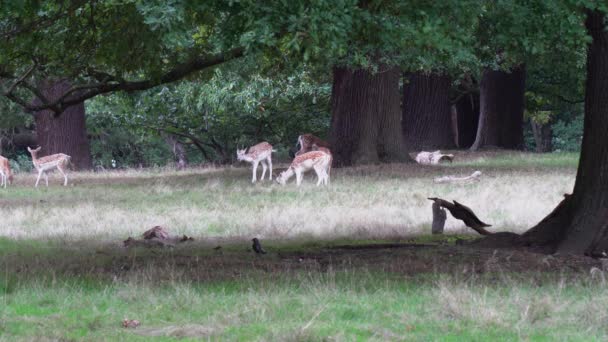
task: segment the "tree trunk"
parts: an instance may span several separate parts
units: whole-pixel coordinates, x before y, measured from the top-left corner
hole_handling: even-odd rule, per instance
[[[488,69],[484,70],[480,86],[480,116],[476,139],[471,149],[476,150],[488,147],[495,147],[509,149],[523,149],[523,124],[525,77],[525,69],[522,65],[508,72]]]
[[[449,100],[450,80],[449,76],[433,73],[418,72],[410,74],[404,74],[404,84],[403,89],[404,93],[403,114],[402,124],[407,146],[415,150],[446,149],[455,147],[451,118],[451,112]]]
[[[386,162],[410,161],[400,127],[400,109],[399,82],[400,72],[397,68],[381,66],[376,74],[364,69],[351,70],[341,67],[334,67],[333,72],[334,77],[332,91],[332,117],[329,140],[334,156],[334,166],[346,166]]]
[[[530,120],[530,123],[535,141],[536,146],[535,151],[539,153],[546,153],[552,151],[552,127],[550,123],[541,124],[537,123],[534,120]]]
[[[62,153],[72,156],[71,162],[73,167],[78,170],[91,169],[92,163],[89,143],[86,128],[84,103],[80,103],[69,107],[60,115],[56,118],[54,112],[50,110],[44,110],[35,113],[35,120],[37,139],[38,143],[42,148],[39,157],[58,153]],[[43,94],[50,102],[62,96],[70,87],[70,83],[64,80],[56,82],[45,82]]]
[[[181,143],[177,137],[171,134],[164,134],[164,138],[165,142],[169,145],[174,156],[174,158],[178,170],[184,170],[188,165],[188,159],[186,153],[185,146]]]
[[[480,101],[479,94],[475,93],[471,93],[462,97],[454,104],[453,108],[455,108],[454,119],[456,127],[455,139],[457,147],[462,148],[470,148],[475,141],[479,120],[479,105]]]
[[[608,251],[608,176],[608,127],[608,33],[605,29],[604,14],[598,11],[589,11],[587,15],[586,27],[593,40],[588,49],[584,129],[581,153],[573,194],[566,197],[558,207],[535,227],[526,232],[523,236],[525,243],[549,247],[549,251],[569,252],[578,254],[599,255]]]

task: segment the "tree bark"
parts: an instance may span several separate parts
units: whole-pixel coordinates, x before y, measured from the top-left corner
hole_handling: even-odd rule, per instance
[[[453,120],[454,120],[456,128],[455,139],[457,147],[462,148],[470,148],[475,141],[478,127],[480,110],[479,106],[480,102],[479,94],[475,93],[470,93],[460,98],[454,105],[455,111]]]
[[[382,162],[399,162],[411,160],[408,155],[400,126],[400,110],[399,81],[400,73],[398,68],[381,66],[376,74],[364,69],[353,70],[342,67],[334,67],[333,72],[334,77],[332,91],[332,117],[329,140],[334,156],[334,166],[346,166],[377,163]]]
[[[533,121],[535,120],[530,120],[530,123],[535,141],[536,146],[535,151],[539,153],[546,153],[552,151],[552,127],[550,123],[540,124]]]
[[[484,70],[480,86],[480,115],[476,138],[471,150],[477,150],[490,147],[510,149],[523,149],[523,123],[525,80],[525,69],[523,65],[514,68],[509,72],[488,69]]]
[[[523,238],[526,243],[544,246],[551,252],[556,251],[592,255],[601,255],[608,252],[608,102],[608,32],[605,28],[604,14],[598,11],[588,11],[586,22],[587,29],[593,40],[588,48],[584,130],[580,159],[573,194],[566,197],[554,211],[537,225],[524,234]]]
[[[188,165],[188,159],[186,153],[185,146],[181,143],[177,137],[171,134],[164,134],[164,138],[165,142],[169,145],[174,156],[174,158],[178,170],[184,170]]]
[[[404,96],[402,126],[407,145],[415,150],[436,149],[449,149],[455,147],[454,134],[452,129],[451,112],[449,98],[449,92],[451,83],[449,76],[435,73],[428,73],[418,72],[404,75],[404,84],[403,88]]]
[[[67,107],[63,113],[57,117],[52,110],[43,110],[35,113],[35,120],[37,139],[38,143],[42,148],[39,157],[58,153],[64,153],[72,157],[71,161],[74,168],[78,170],[92,169],[92,162],[89,141],[87,136],[84,103],[81,103]],[[70,87],[69,81],[64,80],[55,82],[45,81],[43,87],[43,95],[50,101],[60,98]]]

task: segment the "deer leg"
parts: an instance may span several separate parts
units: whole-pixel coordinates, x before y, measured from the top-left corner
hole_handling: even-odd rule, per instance
[[[35,184],[35,187],[38,187],[39,181],[43,171],[41,170],[40,170],[38,175],[37,180]]]
[[[6,178],[3,172],[0,171],[0,187],[4,186],[5,189],[6,187]]]
[[[272,180],[272,160],[270,155],[267,159],[267,162],[269,166],[270,172],[269,179]]]
[[[47,188],[48,186],[48,175],[45,171],[43,174],[44,174],[45,179],[46,183]]]
[[[256,181],[257,172],[258,162],[256,161],[257,162],[253,162],[253,170],[252,183],[255,183]]]
[[[60,173],[64,176],[64,186],[67,186],[68,180],[67,175],[62,168],[63,167],[59,167],[57,168]]]
[[[321,167],[319,166],[315,166],[314,169],[316,174],[318,178],[317,184],[316,185],[318,186],[323,182],[324,178],[324,173]]]
[[[300,186],[302,179],[302,175],[301,171],[296,170],[296,182],[297,186]]]
[[[267,166],[265,161],[263,160],[259,163],[261,163],[263,171],[262,173],[261,180],[263,181],[267,170]]]

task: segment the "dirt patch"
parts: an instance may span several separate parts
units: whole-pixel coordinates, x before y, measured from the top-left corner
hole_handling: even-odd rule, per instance
[[[63,275],[68,276],[88,277],[105,281],[137,279],[155,282],[170,281],[184,281],[207,282],[253,278],[274,278],[304,273],[348,272],[352,271],[377,272],[410,277],[428,274],[432,275],[493,274],[498,276],[505,273],[535,277],[542,277],[548,274],[588,274],[593,269],[608,270],[608,263],[587,257],[568,255],[546,255],[524,250],[478,248],[470,246],[462,246],[444,241],[423,244],[398,242],[392,243],[341,244],[310,247],[300,246],[285,246],[283,242],[263,241],[268,254],[259,256],[251,251],[249,241],[225,243],[222,248],[217,248],[217,240],[207,244],[195,241],[184,246],[179,245],[174,248],[137,248],[125,249],[117,245],[101,247],[84,247],[74,250],[67,248],[49,254],[1,255],[0,260],[9,274],[13,274],[23,280],[44,278],[44,274],[51,272],[52,278]]]

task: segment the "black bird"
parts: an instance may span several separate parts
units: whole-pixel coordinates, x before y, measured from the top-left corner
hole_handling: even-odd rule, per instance
[[[266,254],[266,252],[262,247],[259,240],[256,238],[254,238],[252,239],[253,243],[252,248],[255,253],[258,254]]]

